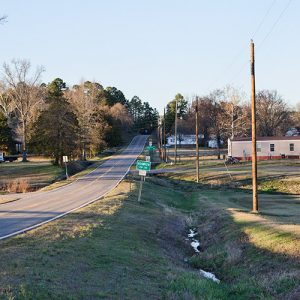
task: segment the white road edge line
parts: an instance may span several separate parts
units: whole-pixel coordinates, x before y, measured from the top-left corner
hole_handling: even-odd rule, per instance
[[[92,200],[68,211],[59,215],[37,224],[31,226],[12,233],[4,236],[0,236],[0,240],[8,239],[6,238],[12,237],[19,234],[24,233],[31,230],[41,226],[58,219],[63,217],[68,214],[69,214],[74,211],[84,207],[104,197],[110,192],[118,186],[128,173],[131,167],[134,163],[138,157],[143,151],[145,147],[143,147],[141,151],[137,155],[136,159],[130,164],[126,172],[125,173],[117,183],[108,191],[99,197],[96,198]],[[144,145],[144,146],[147,140],[146,138]]]
[[[78,178],[77,178],[71,182],[64,185],[58,187],[52,190],[47,190],[43,192],[48,193],[49,193],[66,187],[71,185],[78,181],[82,178],[91,174],[99,169],[103,166],[103,164],[110,160],[114,155],[115,157],[122,154],[122,152],[126,151],[128,147],[132,144],[133,140],[129,144],[126,149],[124,149],[121,153],[115,154],[112,155],[107,158],[109,159],[104,160],[103,163],[102,163],[94,169],[89,172],[83,176]],[[42,191],[35,191],[37,192],[31,192],[33,193],[37,193]],[[93,165],[92,163],[91,167]],[[1,236],[0,239],[1,241]]]

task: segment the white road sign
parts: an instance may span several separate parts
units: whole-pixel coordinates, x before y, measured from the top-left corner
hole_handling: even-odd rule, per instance
[[[139,170],[139,175],[142,176],[146,176],[147,171],[145,170]]]

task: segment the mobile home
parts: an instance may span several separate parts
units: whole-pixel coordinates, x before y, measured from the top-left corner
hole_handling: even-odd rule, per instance
[[[178,134],[177,137],[177,145],[182,146],[191,146],[196,145],[196,135],[188,135]],[[171,136],[167,137],[167,146],[170,147],[175,145],[175,136],[173,135],[169,135]],[[204,137],[204,135],[203,134],[199,134],[198,137],[199,139],[203,139]]]
[[[299,159],[300,155],[300,136],[284,136],[280,137],[257,137],[257,159],[260,160],[274,159],[291,158]],[[236,157],[241,160],[251,160],[252,152],[252,143],[251,138],[234,138],[228,140],[228,156]]]

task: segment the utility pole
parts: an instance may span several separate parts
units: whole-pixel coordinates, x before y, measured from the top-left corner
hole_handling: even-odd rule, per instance
[[[252,212],[257,213],[258,211],[258,206],[257,185],[257,162],[256,141],[256,108],[255,81],[255,69],[254,48],[254,44],[252,39],[250,44],[251,56],[251,94],[252,102],[251,106],[252,120],[252,174],[253,196],[253,205]]]
[[[177,162],[177,118],[178,102],[176,98],[175,113],[175,149],[174,147],[175,153],[175,165]]]
[[[158,122],[157,131],[157,142],[160,155],[161,158],[161,147],[160,140],[161,142],[161,137],[160,132],[161,134],[161,128],[160,130],[161,126],[161,118],[159,117],[157,121]]]
[[[195,119],[195,123],[196,129],[195,127],[196,143],[196,178],[198,184],[199,182],[199,141],[198,134],[199,136],[198,125],[198,95],[196,98],[196,110]]]
[[[232,102],[232,117],[231,115],[232,119],[231,130],[232,131],[231,134],[231,139],[235,138],[234,137],[234,105]]]
[[[163,160],[164,153],[163,152],[163,132],[162,117],[160,120],[160,147],[161,159]]]
[[[166,146],[166,135],[165,120],[165,107],[164,109],[164,113],[163,126],[163,130],[164,142],[163,140],[164,146],[164,159],[166,163],[167,161]]]

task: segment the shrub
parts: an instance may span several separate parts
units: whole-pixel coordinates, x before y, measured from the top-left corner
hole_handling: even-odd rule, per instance
[[[9,181],[6,185],[6,191],[8,191],[10,193],[24,193],[28,191],[29,189],[29,184],[27,179],[19,179],[17,180]]]

